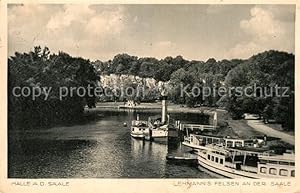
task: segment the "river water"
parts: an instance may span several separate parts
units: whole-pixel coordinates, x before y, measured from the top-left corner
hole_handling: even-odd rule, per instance
[[[180,143],[171,145],[133,139],[130,135],[130,123],[135,117],[138,112],[140,119],[147,119],[148,116],[159,115],[160,111],[141,111],[137,112],[122,110],[118,111],[114,110],[102,110],[97,112],[92,120],[80,124],[65,126],[54,127],[47,129],[41,129],[37,131],[29,131],[25,134],[16,132],[10,134],[8,160],[8,177],[15,178],[211,178],[216,176],[194,165],[176,163],[166,160],[166,154],[176,154],[187,150]],[[207,123],[207,119],[199,114],[180,113],[174,114],[170,113],[170,117],[176,119],[187,122],[194,123]],[[122,126],[125,122],[129,125],[126,127]]]

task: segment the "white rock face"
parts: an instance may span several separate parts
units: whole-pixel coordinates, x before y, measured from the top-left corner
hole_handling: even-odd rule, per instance
[[[130,75],[121,75],[112,74],[108,75],[101,75],[100,78],[100,86],[105,87],[123,87],[134,84],[141,86],[145,86],[147,88],[153,89],[157,89],[161,90],[163,87],[167,86],[168,82],[158,81],[152,78],[142,78],[138,76]]]

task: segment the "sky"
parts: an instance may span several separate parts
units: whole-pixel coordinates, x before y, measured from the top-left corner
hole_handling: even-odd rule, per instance
[[[209,58],[214,58],[218,60],[237,58],[245,59],[260,52],[272,49],[294,53],[295,47],[295,5],[206,5],[202,4],[194,5],[118,5],[58,4],[54,5],[48,4],[9,4],[8,9],[8,51],[9,57],[16,52],[28,52],[38,45],[46,46],[53,52],[63,51],[73,56],[78,56],[93,60],[105,61],[113,58],[117,54],[124,53],[141,57],[155,57],[159,59],[169,56],[175,56],[180,55],[189,60],[200,60],[205,61]]]

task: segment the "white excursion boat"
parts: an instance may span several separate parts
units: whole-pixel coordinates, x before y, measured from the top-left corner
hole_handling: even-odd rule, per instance
[[[191,148],[195,150],[204,148],[202,147],[209,144],[218,144],[222,145],[226,147],[246,147],[257,146],[261,146],[267,142],[263,139],[256,139],[258,138],[251,139],[247,139],[235,138],[220,136],[207,135],[201,134],[202,135],[192,134],[188,135],[190,136],[185,136],[183,141],[182,144]]]
[[[159,141],[167,141],[171,137],[178,137],[178,131],[173,124],[170,123],[170,119],[168,115],[167,114],[167,97],[163,95],[162,100],[162,113],[161,117],[154,118],[149,116],[148,121],[140,121],[138,116],[137,115],[137,120],[133,120],[132,122],[131,131],[131,136],[135,138],[140,138],[148,140]]]
[[[210,144],[223,144],[224,140],[223,137],[216,136],[202,135],[191,134],[188,136],[184,136],[184,142],[183,140],[182,144],[191,148],[195,150],[202,149],[205,145]]]
[[[153,120],[152,122],[150,117],[148,121],[134,120],[132,121],[131,132],[131,136],[135,138],[158,141],[164,141],[168,140],[169,137],[177,137],[177,130],[172,127],[171,125],[167,124],[162,124],[160,120],[155,120],[153,125]]]
[[[190,134],[189,136],[184,138],[184,142],[182,144],[191,148],[197,152],[199,165],[217,174],[230,178],[280,178],[295,177],[295,154],[290,152],[280,155],[272,153],[266,145],[266,136],[254,139],[248,139],[234,138],[218,136],[202,135]]]
[[[152,121],[150,116],[148,123],[149,127],[149,129],[145,134],[145,138],[146,140],[161,141],[168,141],[168,139],[173,137],[176,138],[178,137],[178,131],[170,122],[169,116],[167,116],[167,122],[163,122],[159,119]]]
[[[145,133],[148,133],[149,131],[148,123],[147,121],[143,121],[136,119],[138,120],[133,120],[131,126],[131,136],[135,138],[137,138],[144,139],[145,135]]]
[[[210,144],[208,145],[202,146],[202,148],[198,150],[198,163],[203,167],[211,171],[226,177],[231,178],[286,178],[295,176],[295,155],[292,153],[285,153],[282,155],[273,155],[269,152],[264,151],[257,148],[235,147],[229,148],[219,145]]]

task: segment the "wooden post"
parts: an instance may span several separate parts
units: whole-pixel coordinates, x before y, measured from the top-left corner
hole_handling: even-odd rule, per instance
[[[245,165],[246,158],[247,154],[247,152],[244,153],[243,165]]]
[[[236,152],[234,150],[232,162],[233,164],[234,162]]]

